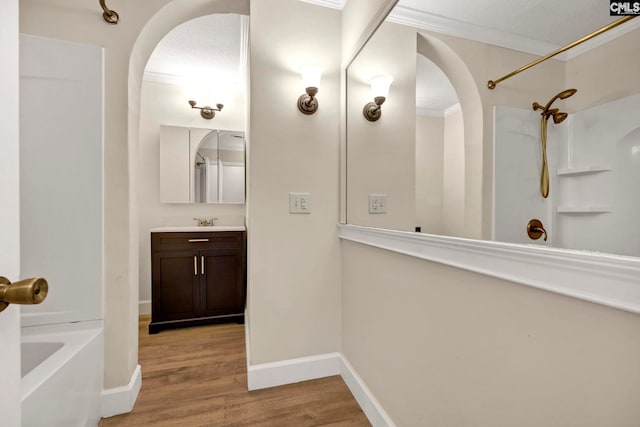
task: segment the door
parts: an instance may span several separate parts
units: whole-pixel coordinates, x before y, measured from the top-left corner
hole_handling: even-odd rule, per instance
[[[18,33],[18,0],[1,0],[0,5],[0,14],[2,21],[0,28],[0,57],[2,61],[0,69],[0,115],[2,122],[0,129],[0,275],[5,276],[13,281],[18,280],[20,274],[19,245],[19,156],[18,89],[19,85],[18,70],[18,48],[19,44]],[[0,412],[3,427],[19,427],[21,423],[20,414],[20,333],[19,306],[11,305],[0,314],[0,389],[2,393],[0,400]]]
[[[152,254],[152,283],[153,303],[152,312],[153,322],[186,319],[198,317],[199,311],[199,297],[198,293],[200,276],[202,275],[198,251],[159,251]]]
[[[209,316],[239,314],[244,314],[244,293],[243,254],[240,249],[216,249],[200,251],[201,262],[205,274],[201,276],[201,304],[202,316]]]

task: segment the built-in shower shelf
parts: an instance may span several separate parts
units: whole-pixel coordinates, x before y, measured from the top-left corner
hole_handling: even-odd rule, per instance
[[[557,170],[557,176],[568,176],[577,175],[590,174],[608,171],[612,170],[602,165],[588,165],[590,166],[576,167],[566,168],[562,168]]]
[[[585,206],[558,205],[557,208],[557,213],[567,213],[565,214],[578,213],[587,214],[592,213],[594,214],[611,212],[610,207],[601,205]]]

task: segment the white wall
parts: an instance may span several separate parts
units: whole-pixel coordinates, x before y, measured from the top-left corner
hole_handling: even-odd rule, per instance
[[[640,29],[636,29],[612,41],[597,47],[572,59],[566,63],[565,77],[566,81],[566,88],[572,87],[578,89],[578,93],[565,101],[569,112],[578,111],[640,92],[640,87],[637,83],[637,77],[640,73]]]
[[[244,94],[236,94],[212,120],[206,120],[201,117],[198,111],[191,109],[180,86],[145,81],[142,86],[142,98],[140,116],[140,138],[138,160],[138,188],[136,192],[138,198],[139,252],[139,299],[141,303],[140,310],[148,313],[150,308],[148,303],[151,299],[150,228],[168,225],[195,225],[193,218],[218,218],[217,225],[244,225],[245,205],[161,203],[159,183],[160,178],[159,163],[159,128],[163,125],[245,131],[246,127]]]
[[[347,241],[342,243],[343,279],[343,305],[342,352],[398,427],[436,425],[494,427],[558,425],[563,426],[636,426],[640,415],[640,343],[636,338],[640,332],[640,316],[470,272]]]
[[[465,236],[465,226],[466,192],[465,141],[463,115],[460,110],[445,116],[444,123],[443,181],[443,230],[445,235],[458,236]]]
[[[416,225],[421,226],[422,233],[439,234],[443,233],[442,225],[443,217],[442,209],[443,197],[444,126],[444,117],[416,116],[415,179]]]
[[[251,4],[250,28],[251,100],[250,124],[248,234],[250,364],[256,364],[339,351],[340,339],[340,256],[337,236],[339,176],[340,42],[341,15],[339,11],[292,0],[253,0]],[[304,92],[298,68],[308,62],[319,64],[324,70],[318,94],[319,108],[315,115],[307,116],[297,111],[296,100]],[[306,215],[289,215],[288,198],[290,192],[309,192],[311,199],[311,213]]]

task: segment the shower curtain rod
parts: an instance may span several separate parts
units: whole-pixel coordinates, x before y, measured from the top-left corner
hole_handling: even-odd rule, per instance
[[[578,45],[610,30],[636,17],[637,16],[626,16],[607,25],[582,38],[571,43],[563,47],[516,70],[495,80],[489,80],[486,86],[490,89],[494,89],[497,84],[526,70],[557,55]]]

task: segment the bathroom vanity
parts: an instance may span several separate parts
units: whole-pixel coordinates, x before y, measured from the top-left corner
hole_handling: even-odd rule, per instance
[[[152,317],[148,333],[153,334],[165,329],[223,322],[244,322],[244,314],[246,294],[246,231],[244,226],[214,226],[210,227],[164,227],[151,230],[152,300]]]

